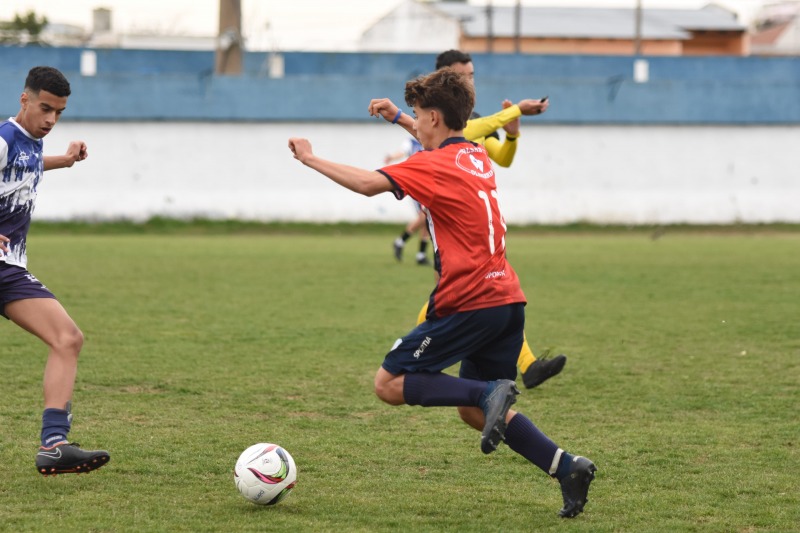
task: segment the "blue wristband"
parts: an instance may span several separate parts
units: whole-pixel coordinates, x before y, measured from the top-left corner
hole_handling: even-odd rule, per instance
[[[402,112],[399,108],[397,113],[391,122],[393,124],[397,124],[398,121],[402,114]]]

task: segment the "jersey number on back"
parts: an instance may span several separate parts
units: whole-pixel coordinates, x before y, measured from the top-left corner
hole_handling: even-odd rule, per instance
[[[496,205],[498,213],[500,213],[500,224],[503,229],[503,235],[501,239],[501,249],[505,249],[505,240],[504,238],[507,227],[499,207],[498,196],[496,190],[491,190],[491,199],[485,191],[482,190],[478,191],[478,195],[484,202],[486,209],[488,221],[488,235],[490,252],[493,256],[496,248],[495,245],[495,230],[493,222],[492,205],[491,206],[492,199]]]

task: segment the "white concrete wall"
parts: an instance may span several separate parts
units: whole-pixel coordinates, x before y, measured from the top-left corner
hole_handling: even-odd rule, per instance
[[[410,201],[397,202],[390,193],[367,199],[337,186],[293,160],[286,143],[290,136],[309,137],[318,156],[369,169],[381,168],[384,154],[397,149],[407,135],[401,128],[377,121],[373,123],[320,124],[314,123],[116,123],[62,122],[45,140],[45,154],[61,153],[72,138],[86,140],[91,157],[71,168],[47,172],[42,183],[35,218],[45,220],[86,219],[100,220],[121,219],[144,220],[152,216],[224,218],[270,221],[361,221],[404,222],[414,214]],[[503,210],[509,223],[559,224],[580,221],[621,224],[800,222],[800,126],[739,127],[733,126],[548,126],[525,124],[513,167],[497,169]]]

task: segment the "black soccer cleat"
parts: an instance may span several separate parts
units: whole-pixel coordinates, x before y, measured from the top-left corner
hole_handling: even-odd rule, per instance
[[[567,359],[565,355],[560,354],[551,359],[544,355],[534,361],[522,375],[523,383],[526,388],[529,389],[536,387],[548,379],[560,373],[564,367]]]
[[[48,448],[40,447],[35,463],[38,472],[45,476],[67,473],[85,473],[100,468],[109,462],[110,456],[108,452],[103,450],[88,451],[80,449],[79,444],[63,442]]]
[[[416,256],[416,262],[418,265],[425,266],[430,265],[431,263],[427,256],[424,252],[418,252]]]
[[[558,514],[564,518],[573,518],[582,512],[586,503],[588,502],[588,492],[590,483],[594,480],[597,469],[595,465],[587,458],[580,456],[574,456],[570,465],[569,474],[560,480],[560,483],[564,505]]]
[[[516,401],[516,396],[519,392],[514,381],[510,380],[497,380],[495,388],[488,397],[485,403],[484,411],[485,421],[481,437],[481,449],[484,454],[488,454],[495,451],[500,442],[504,439],[504,435],[506,428],[506,416],[510,408]]]

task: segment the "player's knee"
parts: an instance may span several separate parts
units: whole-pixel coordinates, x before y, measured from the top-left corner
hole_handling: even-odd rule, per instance
[[[397,393],[397,388],[392,382],[382,381],[376,381],[374,390],[377,397],[387,404],[394,405],[402,405],[404,402],[402,395]]]
[[[84,336],[81,330],[76,325],[59,333],[53,345],[54,349],[60,352],[73,354],[77,357],[84,344]]]

